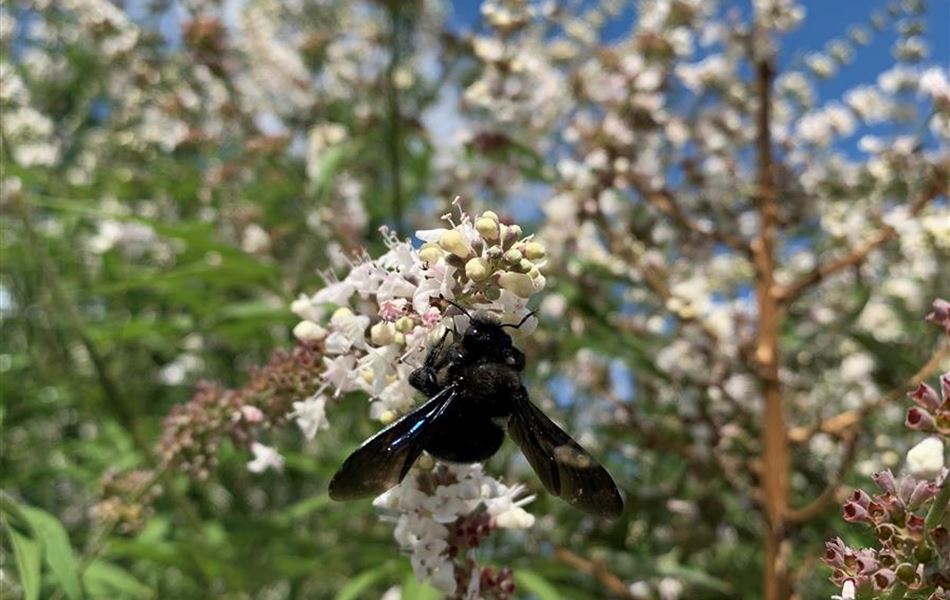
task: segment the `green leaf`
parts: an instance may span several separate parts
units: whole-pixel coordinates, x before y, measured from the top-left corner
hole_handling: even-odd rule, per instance
[[[83,582],[91,597],[96,598],[149,598],[154,596],[153,591],[125,570],[115,565],[102,560],[97,560],[90,564],[83,575]]]
[[[671,560],[668,555],[657,560],[657,571],[660,575],[672,577],[693,585],[710,589],[722,594],[729,595],[732,591],[731,585],[727,582],[712,576],[705,572],[697,569],[684,566]]]
[[[554,585],[541,575],[536,572],[528,570],[519,569],[514,571],[515,584],[523,590],[535,596],[540,600],[559,600],[561,597]]]
[[[416,578],[414,574],[410,572],[407,576],[402,586],[402,597],[415,600],[439,600],[441,594],[427,583],[419,582]]]
[[[83,593],[79,577],[79,567],[66,530],[56,517],[38,508],[24,506],[20,508],[38,538],[42,540],[45,560],[54,578],[68,598],[75,600],[83,598]]]
[[[313,512],[321,510],[329,506],[331,500],[327,494],[319,494],[295,503],[285,508],[272,516],[273,520],[276,524],[287,526],[302,519]]]
[[[335,597],[335,600],[354,600],[365,597],[364,592],[379,580],[386,576],[392,568],[392,564],[385,564],[378,567],[363,572],[351,579],[338,593]]]
[[[35,600],[39,597],[40,585],[41,563],[42,546],[39,542],[20,533],[11,527],[8,527],[16,561],[20,584],[23,588],[24,600]]]

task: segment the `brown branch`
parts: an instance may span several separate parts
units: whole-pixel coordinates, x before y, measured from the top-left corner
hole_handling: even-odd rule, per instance
[[[862,264],[873,251],[898,237],[897,229],[889,225],[885,225],[868,236],[868,240],[844,255],[819,264],[795,281],[777,288],[776,294],[780,302],[786,305],[790,304],[811,288],[819,284],[838,272]],[[925,188],[909,207],[909,213],[911,217],[918,215],[930,202],[939,195],[946,192],[946,173],[939,169]]]
[[[850,431],[845,437],[844,442],[845,448],[837,471],[821,493],[812,501],[799,509],[792,509],[787,512],[785,517],[786,523],[803,523],[811,520],[820,515],[836,498],[837,494],[853,464],[857,454],[858,432]]]
[[[655,208],[665,215],[680,229],[728,246],[746,258],[752,258],[752,252],[748,242],[741,237],[717,228],[708,229],[703,227],[686,213],[671,191],[665,188],[657,189],[651,189],[646,182],[639,178],[635,178],[632,183],[639,193]]]
[[[904,383],[875,400],[857,409],[848,410],[823,420],[813,426],[792,428],[788,434],[789,441],[796,444],[804,443],[818,433],[825,433],[830,435],[843,437],[870,415],[885,405],[898,401],[909,389],[917,385],[931,376],[940,369],[943,361],[950,357],[950,343],[942,345],[920,369]]]
[[[580,572],[593,576],[605,588],[616,595],[629,600],[637,599],[619,577],[611,572],[602,561],[594,561],[586,559],[570,550],[562,547],[556,547],[554,551],[555,558]]]
[[[758,109],[756,117],[757,182],[755,199],[759,217],[759,232],[752,244],[758,309],[757,338],[755,356],[764,405],[761,433],[761,482],[765,524],[765,557],[764,584],[766,600],[785,600],[790,594],[786,562],[783,558],[783,547],[785,539],[784,522],[788,499],[790,461],[781,384],[779,378],[781,309],[776,293],[775,270],[775,250],[778,226],[778,207],[770,124],[773,66],[769,57],[756,57],[756,86]]]

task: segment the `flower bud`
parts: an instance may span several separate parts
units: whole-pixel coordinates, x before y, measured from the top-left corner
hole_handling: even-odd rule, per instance
[[[479,282],[485,280],[491,273],[490,265],[485,259],[478,257],[471,259],[465,264],[465,272],[467,277],[474,281]]]
[[[935,483],[926,481],[920,481],[916,486],[910,495],[908,502],[908,510],[915,510],[926,502],[935,497],[939,489]]]
[[[901,563],[896,570],[896,577],[906,584],[912,584],[916,582],[917,577],[916,568],[912,565],[908,563]]]
[[[896,575],[894,571],[885,568],[879,570],[874,574],[873,579],[876,589],[881,591],[886,590],[893,584],[896,578]]]
[[[393,323],[385,322],[379,322],[370,327],[370,338],[372,343],[377,346],[382,346],[387,345],[393,342],[396,331],[396,327]]]
[[[871,520],[867,509],[859,504],[850,501],[843,506],[843,518],[849,522],[868,522]]]
[[[498,260],[503,256],[504,252],[501,247],[497,246],[492,246],[488,248],[486,253],[488,258],[491,260]]]
[[[439,245],[445,250],[461,258],[466,258],[470,254],[471,250],[465,239],[459,231],[453,229],[444,232],[440,238]]]
[[[516,232],[514,228],[516,226],[499,225],[500,229],[500,239],[502,247],[507,250],[513,246],[520,236],[520,227]]]
[[[538,260],[544,258],[546,251],[544,246],[537,242],[529,242],[525,244],[523,252],[526,257],[531,260]]]
[[[889,469],[873,474],[872,478],[882,491],[893,494],[896,493],[896,481],[891,471]]]
[[[940,405],[940,401],[935,390],[925,383],[921,382],[915,390],[907,394],[914,402],[927,411],[936,411]]]
[[[517,266],[519,271],[527,273],[534,269],[534,264],[530,260],[526,259],[522,259]]]
[[[395,412],[388,409],[383,411],[380,415],[379,420],[384,424],[388,424],[395,420],[396,416]]]
[[[504,260],[510,263],[515,264],[519,263],[523,259],[521,252],[516,249],[511,249],[504,253]]]
[[[483,216],[476,221],[475,227],[481,237],[486,240],[493,241],[498,239],[499,235],[499,228],[497,220]]]
[[[503,288],[510,291],[521,298],[529,298],[534,292],[534,285],[532,279],[527,275],[522,273],[507,272],[500,274],[499,281],[499,285]]]
[[[407,316],[403,316],[396,320],[395,324],[395,328],[398,332],[402,333],[406,333],[411,332],[414,326],[414,322],[413,319]]]
[[[420,259],[424,262],[431,264],[437,263],[443,253],[439,246],[434,243],[427,243],[422,246],[419,252]]]
[[[920,431],[933,431],[935,424],[933,416],[928,412],[917,407],[912,407],[908,409],[905,420],[905,424],[908,428]]]
[[[497,214],[492,211],[488,210],[483,212],[480,218],[483,218],[493,220],[496,224],[499,222],[499,218]]]
[[[303,320],[294,327],[293,332],[294,336],[298,339],[305,342],[309,342],[321,340],[327,335],[327,331],[322,326],[310,320]]]

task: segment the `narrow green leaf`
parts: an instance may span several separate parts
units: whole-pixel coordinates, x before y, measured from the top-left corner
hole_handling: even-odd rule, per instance
[[[364,592],[379,580],[386,576],[391,569],[391,565],[385,564],[378,567],[363,572],[351,579],[338,593],[335,597],[335,600],[354,600],[365,597]]]
[[[518,587],[541,600],[560,600],[561,597],[555,586],[540,574],[531,570],[516,569],[514,573],[515,582]]]
[[[35,600],[39,597],[42,547],[39,542],[20,533],[11,527],[8,527],[16,561],[20,584],[23,589],[23,600]]]
[[[96,598],[147,598],[154,597],[153,591],[128,572],[120,567],[102,560],[96,560],[89,565],[83,575],[83,582],[91,597]]]
[[[77,600],[83,598],[83,593],[80,581],[78,564],[66,530],[56,517],[40,509],[23,506],[21,510],[38,538],[42,540],[45,560],[54,578],[58,583],[62,590],[70,600]]]
[[[429,585],[418,581],[413,573],[409,572],[402,586],[402,598],[418,600],[438,600],[442,596],[439,592]]]

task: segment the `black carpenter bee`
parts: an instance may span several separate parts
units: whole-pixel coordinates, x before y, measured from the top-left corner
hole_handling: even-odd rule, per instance
[[[366,441],[346,459],[329,484],[329,497],[339,501],[378,495],[399,484],[424,450],[439,460],[457,463],[482,462],[496,453],[502,444],[506,430],[520,448],[548,491],[589,514],[614,519],[622,514],[623,502],[612,477],[594,458],[531,402],[519,375],[525,366],[525,356],[512,342],[504,327],[520,327],[530,315],[517,325],[500,325],[484,315],[472,316],[456,305],[469,319],[469,325],[462,335],[455,333],[452,344],[445,344],[449,331],[429,350],[423,365],[411,373],[409,383],[430,399],[422,405],[388,426]]]

